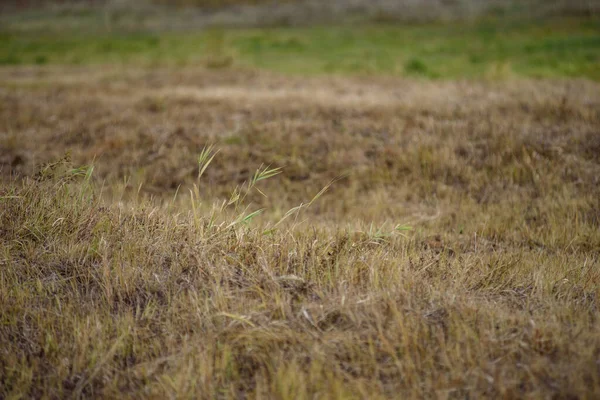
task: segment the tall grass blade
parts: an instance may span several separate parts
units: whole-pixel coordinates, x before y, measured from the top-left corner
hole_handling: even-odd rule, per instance
[[[198,162],[199,170],[197,178],[199,180],[202,176],[206,170],[208,166],[212,161],[216,155],[220,150],[214,151],[214,145],[210,145],[204,148],[198,157]]]

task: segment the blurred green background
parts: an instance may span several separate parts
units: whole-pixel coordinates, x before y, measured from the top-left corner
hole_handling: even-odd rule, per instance
[[[348,1],[318,2],[307,0],[270,1],[266,0],[121,0],[117,1],[3,2],[0,20],[0,65],[136,64],[143,66],[200,66],[208,68],[258,68],[296,74],[398,75],[431,79],[457,78],[500,79],[515,77],[585,77],[600,81],[600,31],[599,2],[579,1],[467,1]]]

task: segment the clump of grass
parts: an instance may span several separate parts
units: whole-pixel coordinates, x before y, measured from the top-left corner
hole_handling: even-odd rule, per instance
[[[423,75],[428,74],[429,70],[426,64],[421,60],[417,58],[412,58],[406,62],[404,68],[406,73],[411,74],[419,74]]]

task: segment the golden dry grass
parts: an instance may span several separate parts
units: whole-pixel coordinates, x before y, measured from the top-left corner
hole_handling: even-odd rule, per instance
[[[0,397],[263,398],[595,398],[600,396],[600,347],[598,299],[600,292],[600,85],[589,81],[424,82],[389,78],[294,78],[249,71],[208,71],[192,69],[18,68],[0,70],[0,161],[2,165],[0,203]],[[219,209],[235,187],[249,180],[260,164],[283,168],[282,173],[259,184],[243,203]],[[220,150],[199,181],[197,158],[205,146],[214,143]],[[265,235],[290,208],[307,202],[332,180],[336,180],[324,195]],[[243,224],[235,219],[262,208],[266,211]],[[411,232],[393,229],[402,224],[412,225]],[[69,150],[70,161],[58,161]]]

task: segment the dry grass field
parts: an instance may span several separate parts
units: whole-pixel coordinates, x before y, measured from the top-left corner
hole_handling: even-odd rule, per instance
[[[96,2],[114,11],[72,4],[0,14],[0,399],[44,398],[335,399],[484,399],[600,399],[600,26],[589,1],[556,2],[543,21],[529,21],[527,12],[517,17],[455,23],[401,24],[378,14],[387,23],[355,23],[321,26],[200,30],[197,25],[203,10],[177,9],[168,18],[136,7],[139,0]],[[559,5],[587,6],[571,10],[569,17],[555,18]],[[435,10],[476,3],[441,1]],[[380,1],[371,4],[421,6],[425,3]],[[180,0],[180,4],[224,4],[218,1]],[[365,1],[340,0],[326,5],[356,5]]]
[[[600,181],[600,84],[587,80],[431,81],[376,77],[296,77],[236,69],[213,71],[197,68],[19,67],[0,70],[0,155],[2,183],[0,195],[0,397],[215,398],[591,398],[600,397]],[[198,156],[210,145],[219,150],[210,163]]]

